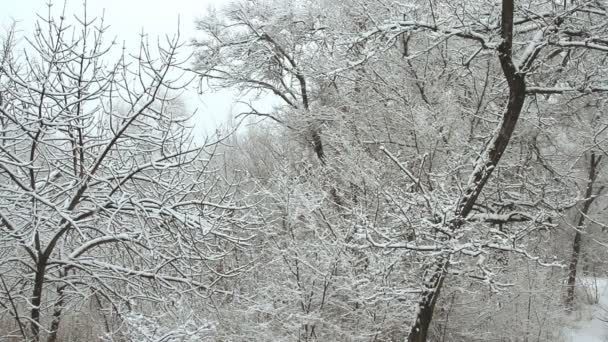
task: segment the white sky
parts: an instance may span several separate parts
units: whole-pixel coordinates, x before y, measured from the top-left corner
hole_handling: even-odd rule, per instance
[[[164,40],[165,35],[171,36],[176,33],[179,19],[182,40],[188,41],[195,35],[194,20],[198,17],[202,17],[209,6],[221,6],[230,0],[87,0],[88,17],[99,16],[105,11],[105,23],[110,26],[106,35],[106,42],[115,37],[119,43],[125,42],[127,49],[137,49],[142,31],[147,34],[151,43],[159,37]],[[213,133],[217,125],[225,123],[234,113],[234,95],[228,91],[200,96],[193,90],[187,92],[185,100],[190,110],[199,109],[193,121],[197,136],[202,136],[206,133]],[[45,18],[48,11],[47,4],[50,0],[0,0],[0,28],[7,29],[14,20],[18,21],[16,29],[27,35],[33,32],[37,12]],[[75,14],[82,15],[84,0],[67,0],[66,18],[72,20]],[[52,13],[59,14],[64,4],[63,0],[53,1]]]

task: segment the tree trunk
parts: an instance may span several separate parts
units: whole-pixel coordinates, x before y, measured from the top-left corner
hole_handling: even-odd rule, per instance
[[[575,290],[578,262],[582,246],[581,241],[584,228],[583,226],[591,205],[597,196],[593,196],[593,189],[595,181],[597,177],[597,168],[601,160],[601,156],[596,158],[595,152],[592,151],[589,168],[588,179],[583,204],[578,221],[572,249],[572,255],[570,260],[567,284],[566,306],[568,311],[572,311],[575,294]],[[601,188],[597,193],[601,192]]]
[[[460,229],[473,207],[482,190],[502,156],[508,145],[518,119],[525,100],[525,74],[519,71],[513,62],[512,53],[514,0],[503,0],[502,5],[501,33],[502,41],[498,48],[500,64],[509,87],[509,99],[499,127],[476,163],[475,167],[469,178],[467,185],[456,207],[455,219],[448,225],[452,231]],[[419,302],[417,315],[408,337],[408,342],[426,342],[435,306],[439,297],[450,262],[450,256],[447,254],[440,257],[428,271],[431,275],[425,280],[422,298]]]
[[[313,128],[311,135],[313,143],[313,148],[316,155],[319,160],[322,164],[325,164],[325,156],[322,139],[321,140],[320,130],[317,128]]]
[[[39,258],[37,262],[32,296],[31,303],[32,307],[30,316],[31,318],[31,325],[32,341],[36,342],[40,341],[40,335],[39,337],[40,327],[40,308],[44,284],[44,280],[46,271],[46,258],[39,254]]]
[[[440,293],[449,263],[448,259],[440,259],[435,265],[435,267],[430,277],[426,282],[429,286],[424,289],[421,300],[418,305],[418,309],[417,318],[412,328],[408,337],[408,342],[424,342],[427,340],[427,336],[433,316],[435,305]]]
[[[58,297],[54,305],[53,315],[50,327],[50,332],[46,342],[57,342],[57,336],[61,320],[62,313],[64,306],[65,298],[64,291],[65,285],[62,285],[57,288],[57,295]]]

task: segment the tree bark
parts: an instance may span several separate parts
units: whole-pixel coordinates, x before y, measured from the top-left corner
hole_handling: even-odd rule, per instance
[[[593,188],[597,177],[598,167],[602,156],[596,158],[595,152],[592,151],[589,169],[588,178],[583,205],[579,216],[572,248],[572,255],[570,260],[567,284],[566,307],[568,311],[572,311],[575,294],[575,289],[577,273],[577,266],[582,247],[582,233],[584,230],[584,226],[585,218],[588,214],[591,205],[597,196],[593,196]]]
[[[57,337],[62,316],[64,306],[65,298],[64,290],[66,285],[58,285],[56,292],[58,297],[54,304],[54,309],[50,329],[49,335],[46,342],[57,342]],[[62,276],[60,273],[60,277]]]
[[[449,263],[449,257],[444,257],[434,264],[435,268],[431,270],[431,276],[425,282],[426,287],[423,291],[422,297],[418,305],[418,311],[416,319],[410,331],[408,338],[408,342],[426,342],[429,328],[432,321],[435,305],[440,293]]]
[[[509,99],[500,124],[486,148],[476,162],[475,167],[469,178],[467,185],[456,206],[455,219],[449,223],[450,230],[457,230],[461,228],[465,219],[470,213],[479,195],[502,156],[508,145],[522,109],[526,97],[525,82],[525,73],[520,73],[513,61],[512,51],[513,31],[514,0],[503,0],[502,5],[501,33],[502,41],[498,48],[500,63],[509,88]],[[415,320],[408,337],[408,342],[426,342],[429,328],[432,322],[433,314],[450,262],[448,253],[440,257],[428,271],[430,275],[424,282],[423,294],[418,304],[418,310]]]
[[[30,326],[31,324],[32,341],[36,342],[40,341],[39,330],[40,332],[40,307],[42,298],[42,294],[44,286],[44,281],[46,270],[46,258],[39,254],[39,258],[37,262],[32,296],[31,303],[32,307],[30,316],[31,318]]]

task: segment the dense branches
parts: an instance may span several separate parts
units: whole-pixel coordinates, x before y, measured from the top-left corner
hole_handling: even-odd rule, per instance
[[[453,282],[482,281],[493,293],[511,285],[504,258],[533,262],[544,267],[563,267],[563,263],[548,260],[553,252],[528,247],[557,235],[558,222],[574,203],[577,168],[572,165],[588,144],[584,143],[573,155],[563,156],[570,168],[548,152],[560,148],[547,122],[566,122],[551,114],[557,102],[576,104],[603,97],[605,69],[587,70],[601,54],[605,13],[596,1],[559,5],[540,1],[531,3],[479,1],[470,2],[422,1],[385,3],[350,1],[338,5],[318,2],[295,6],[279,1],[236,2],[224,12],[225,19],[206,19],[199,23],[208,39],[198,42],[199,56],[216,60],[217,64],[197,63],[198,72],[214,86],[237,87],[242,90],[263,89],[280,97],[286,105],[264,115],[287,128],[286,137],[299,135],[297,128],[310,126],[311,113],[322,132],[325,164],[321,169],[298,158],[299,148],[280,139],[267,143],[287,146],[265,164],[288,163],[269,172],[306,184],[306,190],[294,186],[290,196],[312,196],[319,199],[303,215],[286,221],[300,228],[284,238],[322,250],[343,246],[343,257],[337,259],[309,258],[300,253],[286,259],[281,249],[276,251],[291,268],[285,275],[304,293],[302,273],[293,272],[294,265],[309,265],[341,274],[340,261],[353,257],[371,261],[382,252],[401,259],[390,272],[401,272],[408,281],[399,285],[402,295],[391,302],[417,304],[418,310],[408,312],[403,328],[411,341],[427,340],[442,288]],[[333,328],[295,319],[305,332],[304,340],[331,338]],[[321,239],[314,235],[296,235],[314,227],[326,227],[331,231]],[[284,212],[298,205],[287,199],[276,205]],[[358,276],[384,271],[369,265]],[[317,315],[323,315],[331,301],[317,307]],[[353,237],[342,240],[339,232],[349,232]],[[268,183],[268,192],[283,191]],[[385,313],[397,318],[397,307]],[[375,336],[389,336],[388,327]],[[318,9],[323,6],[334,15],[329,16]],[[311,307],[305,307],[306,318],[312,315]],[[303,117],[296,107],[309,109]],[[598,31],[589,33],[590,24]],[[595,134],[604,132],[600,126]]]
[[[195,146],[185,124],[188,117],[173,94],[188,81],[175,71],[181,63],[179,35],[155,52],[143,41],[134,67],[127,56],[120,56],[115,63],[110,60],[110,45],[104,46],[104,23],[88,19],[85,13],[78,26],[69,26],[63,18],[49,17],[39,22],[36,33],[22,55],[12,52],[10,39],[0,66],[1,121],[0,126],[0,228],[2,232],[0,247],[4,256],[0,264],[3,287],[0,293],[3,314],[12,316],[23,339],[37,341],[46,335],[49,342],[56,341],[61,319],[67,307],[77,308],[95,297],[101,304],[112,308],[106,319],[113,319],[133,310],[135,303],[161,300],[165,293],[207,296],[214,292],[214,285],[238,272],[238,268],[212,272],[214,265],[239,245],[246,244],[249,235],[239,233],[244,222],[234,213],[245,210],[232,202],[232,186],[211,176],[215,168],[206,147]],[[107,325],[109,335],[118,327]]]
[[[194,59],[181,58],[179,36],[153,49],[144,41],[136,58],[123,55],[111,63],[113,50],[103,43],[104,24],[83,17],[77,27],[67,26],[63,18],[43,20],[22,54],[13,48],[15,39],[9,35],[0,60],[0,274],[0,325],[10,320],[10,333],[26,339],[56,341],[72,309],[99,313],[101,334],[109,338],[158,339],[346,341],[534,339],[552,341],[559,339],[558,325],[570,319],[561,313],[577,308],[576,278],[590,269],[605,275],[606,237],[603,155],[608,151],[606,40],[608,24],[605,5],[598,1],[358,1],[238,0],[197,20]],[[231,90],[243,96],[237,106],[246,110],[237,117],[252,125],[203,146],[193,144],[179,90],[198,76],[200,91]],[[262,111],[259,99],[275,105]]]

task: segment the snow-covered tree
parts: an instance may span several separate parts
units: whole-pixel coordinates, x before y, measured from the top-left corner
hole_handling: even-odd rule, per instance
[[[179,70],[188,54],[181,55],[179,34],[153,48],[144,38],[137,56],[128,56],[116,49],[115,42],[105,42],[103,19],[87,17],[86,11],[70,24],[64,14],[40,19],[22,51],[15,48],[15,31],[6,39],[0,66],[0,222],[0,314],[3,320],[13,318],[13,329],[1,331],[2,338],[20,336],[25,340],[40,341],[46,336],[49,342],[56,342],[63,316],[95,304],[107,336],[123,332],[130,323],[154,322],[153,312],[169,316],[175,306],[193,305],[216,292],[230,292],[217,289],[223,280],[239,273],[239,267],[217,268],[221,261],[246,243],[252,233],[243,231],[245,207],[233,201],[234,185],[219,176],[213,153],[213,144],[195,145],[186,123],[187,115],[174,97],[191,80]],[[186,330],[194,326],[206,335],[213,325],[199,314],[185,322],[176,318],[176,325]],[[156,331],[179,336],[166,319],[159,322],[169,325]]]
[[[203,81],[215,87],[231,87],[278,97],[285,104],[266,114],[254,109],[244,114],[268,118],[279,124],[266,142],[263,177],[276,203],[274,208],[264,207],[268,216],[274,218],[277,233],[289,227],[294,231],[278,239],[276,251],[288,269],[271,268],[292,282],[292,306],[301,297],[303,317],[282,312],[277,317],[290,317],[282,329],[304,340],[396,338],[408,337],[410,341],[427,341],[441,290],[477,281],[472,298],[483,297],[484,292],[535,286],[517,280],[523,266],[530,265],[553,282],[569,257],[557,243],[545,243],[559,236],[563,215],[586,196],[577,189],[582,164],[574,162],[590,149],[603,149],[603,124],[588,132],[597,137],[594,142],[564,137],[577,132],[565,118],[582,109],[584,103],[603,103],[606,75],[602,61],[606,50],[605,32],[606,12],[601,2],[431,1],[349,1],[339,4],[323,1],[297,3],[261,0],[237,2],[197,24],[206,38],[195,43],[205,63],[194,63]],[[369,314],[395,323],[349,325],[345,315],[323,312],[340,302],[361,304]],[[334,276],[324,291],[319,274],[341,274],[353,271],[352,278]],[[385,280],[393,275],[401,281],[388,281],[383,288],[353,285],[377,282],[374,274]],[[390,309],[383,311],[358,298],[381,298]],[[335,293],[315,307],[311,293]],[[321,254],[332,249],[341,250],[334,264]],[[277,293],[276,283],[267,278],[269,287],[257,287],[262,293]],[[311,121],[323,148],[320,156],[317,141],[308,137]],[[349,260],[365,260],[364,267],[355,272]],[[308,150],[316,152],[320,165],[306,155]],[[603,104],[585,112],[600,113]],[[310,267],[312,274],[301,273],[301,267]]]

